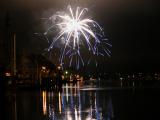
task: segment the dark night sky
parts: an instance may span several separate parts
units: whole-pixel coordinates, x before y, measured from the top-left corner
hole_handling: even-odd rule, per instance
[[[106,69],[114,70],[118,70],[147,71],[153,71],[160,70],[160,23],[160,9],[158,0],[76,0],[15,0],[0,0],[0,29],[0,39],[3,39],[3,35],[5,27],[5,17],[8,10],[11,17],[11,29],[17,33],[18,51],[24,48],[29,51],[42,52],[45,46],[46,42],[45,40],[35,37],[34,34],[36,32],[43,32],[43,21],[40,19],[43,17],[49,17],[53,13],[57,11],[65,9],[68,4],[76,4],[83,7],[87,7],[90,9],[90,13],[93,18],[100,23],[100,24],[105,30],[106,34],[110,40],[113,46],[111,50],[112,52],[112,57],[108,60],[106,62],[102,62]]]

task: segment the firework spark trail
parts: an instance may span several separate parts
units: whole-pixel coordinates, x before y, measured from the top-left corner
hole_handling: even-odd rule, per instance
[[[55,47],[57,42],[63,41],[63,43],[61,46],[60,64],[63,64],[64,60],[66,56],[69,56],[70,61],[69,65],[71,66],[74,58],[75,55],[75,61],[76,59],[75,63],[77,64],[77,69],[79,69],[81,63],[84,67],[84,60],[82,56],[81,57],[82,51],[81,47],[84,46],[88,51],[91,54],[98,56],[98,55],[105,56],[105,55],[110,56],[111,53],[107,47],[111,47],[111,44],[108,43],[108,39],[105,39],[104,33],[103,30],[97,22],[89,18],[84,18],[85,13],[89,10],[86,8],[81,9],[80,7],[77,7],[75,11],[69,5],[68,10],[69,13],[62,12],[64,13],[59,13],[57,14],[52,16],[47,20],[51,22],[51,23],[47,30],[44,34],[46,36],[50,33],[51,33],[56,29],[58,28],[59,32],[58,32],[57,36],[53,37],[53,38],[49,47],[48,46],[48,51],[49,51]],[[88,61],[89,64],[90,60],[90,58]],[[49,41],[48,39],[50,38],[47,38],[48,42]],[[100,49],[103,49],[101,52]]]

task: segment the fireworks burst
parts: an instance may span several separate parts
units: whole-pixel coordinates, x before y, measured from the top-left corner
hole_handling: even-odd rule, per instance
[[[103,30],[97,22],[87,17],[86,16],[86,12],[89,10],[86,8],[81,9],[80,7],[75,8],[77,9],[72,9],[72,7],[68,5],[68,13],[64,12],[58,12],[58,14],[51,16],[48,20],[49,26],[47,30],[44,34],[50,43],[50,46],[48,47],[48,51],[50,51],[55,48],[59,45],[60,56],[59,57],[60,64],[63,65],[64,61],[65,58],[69,58],[69,66],[71,66],[73,62],[73,58],[74,60],[75,58],[76,68],[79,69],[81,63],[84,66],[86,61],[90,62],[90,58],[84,58],[82,54],[83,52],[82,48],[85,48],[89,54],[96,56],[110,56],[111,52],[109,51],[108,46],[110,47],[111,45],[105,37]],[[58,31],[57,35],[52,38],[52,41],[50,41],[48,35],[50,34],[54,34],[55,30],[56,32]]]

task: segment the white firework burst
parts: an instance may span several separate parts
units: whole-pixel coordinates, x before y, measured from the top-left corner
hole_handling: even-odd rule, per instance
[[[48,51],[49,51],[55,47],[56,47],[57,43],[61,44],[60,49],[60,64],[63,64],[65,56],[68,56],[70,60],[70,66],[72,65],[73,59],[76,55],[76,64],[78,70],[81,62],[83,66],[85,64],[83,59],[84,59],[81,54],[82,54],[82,46],[86,48],[88,48],[87,49],[89,53],[97,56],[101,55],[102,56],[110,56],[110,52],[106,46],[107,45],[110,46],[112,45],[105,41],[105,38],[103,30],[97,22],[93,20],[88,17],[86,17],[86,13],[88,10],[87,8],[83,8],[77,7],[76,9],[72,9],[72,7],[70,6],[68,6],[68,10],[67,12],[59,13],[50,17],[48,20],[50,24],[47,30],[44,34],[46,37],[49,33],[54,34],[53,30],[54,31],[57,31],[57,27],[58,28],[58,32],[56,36],[53,37],[50,45],[48,49]],[[102,50],[98,49],[103,46]],[[106,44],[105,45],[101,45],[104,44]]]

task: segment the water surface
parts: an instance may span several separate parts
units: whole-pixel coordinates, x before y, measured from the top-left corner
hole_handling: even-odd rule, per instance
[[[160,90],[157,88],[136,88],[106,87],[105,86],[89,84],[85,85],[79,81],[77,84],[65,84],[60,88],[49,90],[16,90],[11,90],[6,92],[2,99],[1,106],[1,116],[4,116],[6,120],[132,120],[130,119],[137,120],[144,120],[148,119],[152,120],[156,118],[158,120],[160,112],[159,108],[160,104]]]

